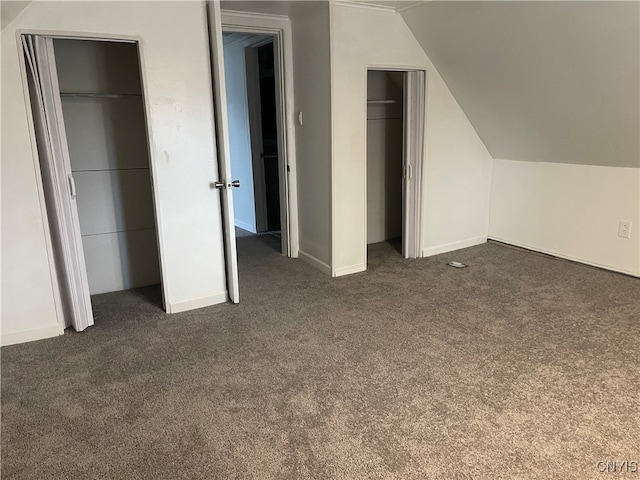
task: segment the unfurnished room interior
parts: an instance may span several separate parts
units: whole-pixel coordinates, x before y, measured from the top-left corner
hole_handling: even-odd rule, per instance
[[[1,213],[0,470],[3,479],[423,479],[446,480],[636,478],[640,473],[640,21],[640,1],[427,1],[399,0],[42,2],[1,0]]]

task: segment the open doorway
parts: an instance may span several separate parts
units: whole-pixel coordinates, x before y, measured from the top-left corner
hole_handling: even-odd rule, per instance
[[[416,258],[420,256],[422,169],[424,126],[425,71],[413,71],[370,69],[367,73],[367,213],[367,246],[387,241],[404,258]]]
[[[138,296],[162,308],[161,273],[141,74],[137,42],[109,41],[23,35],[26,69],[47,214],[65,327],[72,326],[79,331],[93,324],[92,296],[105,293],[154,286],[141,291]]]
[[[234,218],[237,236],[265,235],[273,238],[264,238],[283,254],[288,254],[282,231],[286,228],[286,192],[283,180],[285,168],[281,142],[284,127],[278,101],[282,98],[277,76],[278,68],[274,51],[274,36],[239,32],[223,32],[223,39],[231,172],[232,177],[240,181],[240,187],[233,190]],[[238,248],[243,248],[240,241]]]

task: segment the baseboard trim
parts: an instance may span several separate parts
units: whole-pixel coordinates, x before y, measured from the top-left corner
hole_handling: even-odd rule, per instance
[[[245,222],[235,219],[234,222],[235,222],[235,226],[255,234],[256,233],[255,229],[255,225],[251,225]]]
[[[334,274],[335,277],[339,277],[342,276],[361,272],[366,271],[366,264],[358,264],[345,267],[336,268]]]
[[[63,335],[64,329],[58,324],[31,330],[5,333],[3,332],[0,336],[0,345],[5,346],[50,338]]]
[[[480,236],[446,244],[439,245],[434,247],[424,248],[422,251],[422,256],[427,257],[436,255],[474,246],[480,245],[486,243],[488,239],[488,236]]]
[[[613,272],[631,276],[636,278],[640,278],[640,272],[636,272],[617,268],[589,261],[578,257],[574,257],[549,250],[547,250],[520,243],[507,240],[498,237],[490,236],[489,235],[488,240],[523,249],[533,252],[541,253],[547,255],[561,259],[570,261]]]
[[[178,313],[196,309],[205,307],[226,302],[228,298],[228,292],[226,291],[212,295],[176,302],[167,302],[166,306],[167,308],[167,313]]]
[[[298,250],[298,258],[318,270],[327,275],[331,275],[331,269],[329,265],[313,256],[307,253],[302,250]]]

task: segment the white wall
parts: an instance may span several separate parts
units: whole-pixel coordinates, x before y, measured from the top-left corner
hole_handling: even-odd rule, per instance
[[[46,337],[60,333],[62,323],[56,313],[52,261],[47,248],[47,224],[45,219],[25,86],[22,81],[17,31],[23,30],[57,33],[91,32],[106,37],[136,36],[140,41],[150,140],[150,154],[160,241],[164,295],[168,311],[178,311],[227,300],[220,213],[219,193],[209,188],[209,182],[218,178],[216,158],[207,27],[204,3],[197,2],[34,2],[12,23],[2,30],[2,311],[2,343],[8,343]]]
[[[230,149],[231,172],[234,180],[240,180],[241,187],[233,190],[233,200],[235,225],[256,234],[256,223],[251,141],[248,108],[246,73],[244,50],[246,43],[235,39],[230,44],[225,36],[224,58]]]
[[[367,66],[427,69],[426,124],[423,207],[422,255],[430,255],[484,242],[488,233],[490,191],[492,159],[465,115],[417,41],[399,14],[341,5],[331,5],[332,119],[332,188],[333,276],[366,270],[366,147],[365,143],[366,115],[365,85]]]
[[[508,243],[574,260],[634,275],[640,275],[640,169],[631,168],[562,164],[554,163],[495,160],[491,204],[490,237]],[[632,222],[630,239],[618,238],[618,224],[620,219]]]
[[[291,16],[293,33],[294,67],[295,111],[303,113],[303,125],[299,125],[296,130],[298,203],[300,258],[326,273],[330,273],[331,255],[331,135],[331,76],[329,30],[329,5],[324,2],[290,2],[295,5]]]

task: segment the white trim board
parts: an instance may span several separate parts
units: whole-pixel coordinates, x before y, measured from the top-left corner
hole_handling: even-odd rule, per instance
[[[323,273],[327,275],[331,275],[331,268],[328,264],[305,252],[299,249],[299,254],[298,258],[309,265],[315,268]]]
[[[461,249],[479,245],[483,244],[487,242],[488,238],[487,236],[480,236],[463,240],[426,248],[422,249],[422,256],[427,257],[449,252]]]
[[[281,22],[283,21],[290,22],[289,17],[285,15],[269,14],[233,10],[221,9],[222,25],[229,24],[235,24],[250,25],[241,20],[248,20],[246,19],[277,22]],[[264,23],[256,24],[252,22],[249,24],[256,27],[264,27]]]
[[[257,233],[255,230],[255,226],[253,226],[248,223],[235,219],[235,227],[237,227],[255,234]]]
[[[21,331],[4,333],[0,334],[0,345],[5,346],[56,337],[64,334],[64,328],[59,324],[55,324],[53,325],[36,329]]]
[[[609,271],[627,275],[637,278],[640,278],[640,272],[635,272],[603,265],[585,260],[578,257],[574,257],[543,249],[538,248],[492,236],[488,236],[488,240],[511,246],[521,248],[533,252],[541,253],[553,257],[574,262]]]
[[[338,277],[351,274],[363,272],[367,270],[366,264],[357,264],[344,267],[336,268],[333,275],[334,277]]]
[[[226,303],[228,298],[228,291],[226,291],[212,295],[176,302],[167,302],[167,313],[178,313],[209,306],[222,303]]]
[[[356,0],[331,0],[330,4],[336,6],[365,9],[390,13],[396,13],[395,7],[362,1]]]

